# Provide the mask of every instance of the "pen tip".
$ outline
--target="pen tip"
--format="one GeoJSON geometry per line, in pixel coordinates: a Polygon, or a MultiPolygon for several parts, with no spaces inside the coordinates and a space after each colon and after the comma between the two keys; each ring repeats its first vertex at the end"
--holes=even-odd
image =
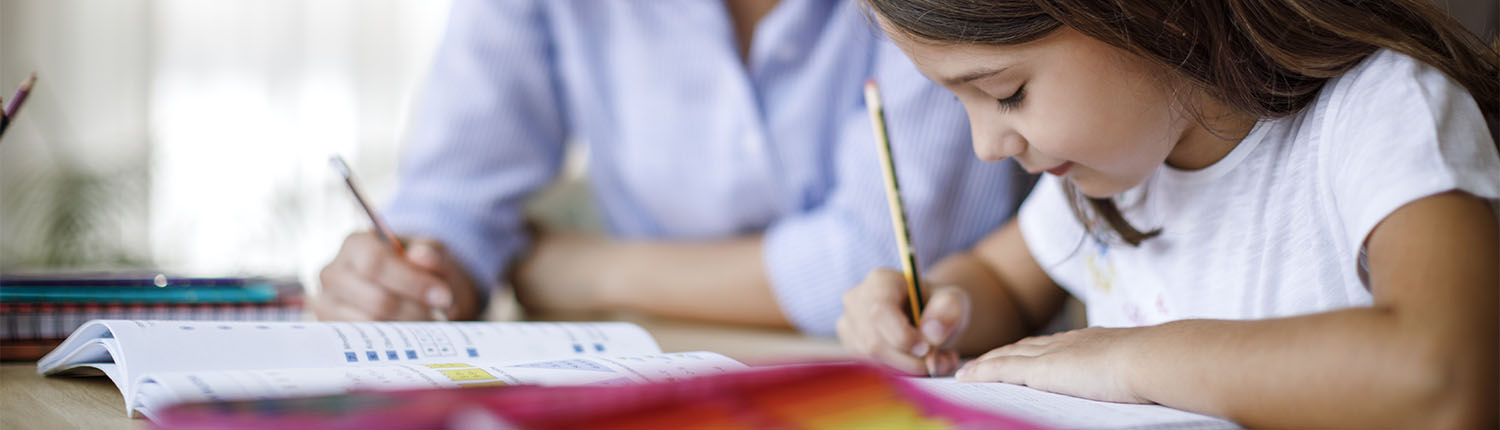
{"type": "Polygon", "coordinates": [[[868,78],[865,82],[865,87],[868,87],[867,88],[876,86],[876,81],[872,78],[868,78]]]}

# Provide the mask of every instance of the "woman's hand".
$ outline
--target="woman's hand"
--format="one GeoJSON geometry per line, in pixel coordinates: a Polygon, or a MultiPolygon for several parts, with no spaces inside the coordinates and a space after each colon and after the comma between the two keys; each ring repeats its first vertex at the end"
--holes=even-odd
{"type": "Polygon", "coordinates": [[[1134,366],[1130,351],[1133,337],[1152,327],[1131,328],[1086,328],[1047,336],[1029,337],[991,351],[960,368],[956,376],[959,381],[972,382],[1003,382],[1029,386],[1040,390],[1097,400],[1126,403],[1152,403],[1137,394],[1131,385],[1129,375],[1134,366]]]}
{"type": "Polygon", "coordinates": [[[372,232],[362,232],[349,235],[335,258],[320,273],[322,291],[309,305],[319,320],[356,321],[429,320],[431,309],[437,309],[450,319],[467,320],[477,318],[480,298],[477,285],[440,243],[434,240],[417,238],[404,240],[407,252],[401,255],[372,232]]]}
{"type": "Polygon", "coordinates": [[[922,315],[921,329],[912,326],[906,310],[910,308],[904,275],[888,268],[874,270],[858,285],[843,295],[844,311],[837,322],[837,333],[846,349],[908,374],[919,375],[948,375],[957,368],[958,354],[954,347],[955,341],[967,326],[971,304],[967,293],[957,287],[940,287],[932,291],[922,315]]]}

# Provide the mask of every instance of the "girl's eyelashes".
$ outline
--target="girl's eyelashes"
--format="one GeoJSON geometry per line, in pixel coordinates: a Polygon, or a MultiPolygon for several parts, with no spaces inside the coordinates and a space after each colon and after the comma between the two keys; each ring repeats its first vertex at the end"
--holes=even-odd
{"type": "Polygon", "coordinates": [[[1021,85],[1011,96],[1005,98],[997,99],[999,110],[1002,112],[1007,112],[1016,109],[1022,101],[1025,95],[1025,85],[1021,85]]]}

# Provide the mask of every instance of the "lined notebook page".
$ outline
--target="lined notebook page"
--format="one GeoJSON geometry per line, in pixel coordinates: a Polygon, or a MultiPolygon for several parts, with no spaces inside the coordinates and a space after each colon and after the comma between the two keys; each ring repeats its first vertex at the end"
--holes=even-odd
{"type": "Polygon", "coordinates": [[[1041,391],[1023,386],[1001,383],[960,383],[951,378],[910,378],[914,383],[936,395],[953,402],[1003,415],[1021,418],[1045,425],[1063,428],[1120,429],[1239,429],[1237,425],[1229,421],[1155,405],[1124,404],[1095,401],[1041,391]]]}

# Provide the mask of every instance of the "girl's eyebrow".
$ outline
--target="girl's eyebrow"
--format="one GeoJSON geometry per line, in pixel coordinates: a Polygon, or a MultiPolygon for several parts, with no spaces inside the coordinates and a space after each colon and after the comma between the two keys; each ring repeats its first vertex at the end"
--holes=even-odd
{"type": "Polygon", "coordinates": [[[945,85],[960,85],[997,74],[1006,70],[1008,67],[988,68],[979,69],[957,77],[945,79],[943,80],[945,85]]]}

